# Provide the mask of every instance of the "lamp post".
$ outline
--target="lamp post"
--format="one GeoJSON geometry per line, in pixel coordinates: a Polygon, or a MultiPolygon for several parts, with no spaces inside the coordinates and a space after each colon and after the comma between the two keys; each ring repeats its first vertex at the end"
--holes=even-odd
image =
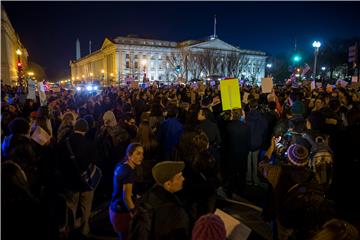
{"type": "Polygon", "coordinates": [[[266,65],[267,70],[268,68],[267,72],[267,76],[270,77],[271,77],[271,71],[272,65],[273,64],[269,63],[267,64],[266,65]]]}
{"type": "Polygon", "coordinates": [[[90,80],[92,84],[93,78],[93,73],[91,71],[90,74],[89,73],[90,76],[90,80]]]}
{"type": "Polygon", "coordinates": [[[318,41],[314,41],[312,45],[315,49],[314,56],[314,62],[313,77],[313,81],[316,82],[316,75],[317,59],[318,55],[320,46],[321,46],[321,43],[318,41]]]}
{"type": "Polygon", "coordinates": [[[22,68],[21,57],[22,53],[20,49],[17,49],[16,53],[17,55],[17,61],[18,77],[18,83],[20,87],[21,90],[22,86],[22,68]]]}
{"type": "Polygon", "coordinates": [[[102,79],[103,85],[105,80],[104,75],[104,69],[101,69],[102,79]]]}
{"type": "Polygon", "coordinates": [[[144,75],[143,80],[143,84],[146,80],[146,68],[147,60],[145,59],[144,58],[141,62],[143,66],[144,75]]]}

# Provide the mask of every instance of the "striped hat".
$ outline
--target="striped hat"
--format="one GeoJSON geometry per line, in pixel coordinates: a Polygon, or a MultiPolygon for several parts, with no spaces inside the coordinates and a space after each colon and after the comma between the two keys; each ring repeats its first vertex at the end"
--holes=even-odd
{"type": "Polygon", "coordinates": [[[291,163],[296,166],[303,166],[307,165],[309,159],[309,153],[308,149],[304,146],[299,144],[291,144],[287,151],[288,158],[291,163]]]}
{"type": "Polygon", "coordinates": [[[226,238],[226,231],[224,223],[222,219],[217,215],[210,213],[211,214],[204,215],[199,218],[196,222],[194,227],[192,231],[192,240],[225,240],[226,238]]]}

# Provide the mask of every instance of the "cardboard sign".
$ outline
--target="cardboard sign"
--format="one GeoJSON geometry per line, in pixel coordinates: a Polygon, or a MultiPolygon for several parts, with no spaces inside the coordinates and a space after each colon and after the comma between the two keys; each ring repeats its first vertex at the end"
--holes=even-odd
{"type": "Polygon", "coordinates": [[[240,222],[240,221],[236,219],[230,215],[224,212],[219,209],[216,209],[215,214],[219,216],[223,221],[225,226],[227,239],[232,240],[246,240],[249,236],[252,230],[248,227],[240,222]]]}
{"type": "Polygon", "coordinates": [[[251,95],[247,92],[244,92],[243,101],[246,105],[248,102],[248,96],[251,95]]]}
{"type": "Polygon", "coordinates": [[[131,86],[129,87],[134,88],[138,88],[139,87],[139,83],[134,81],[132,83],[131,81],[131,86]]]}
{"type": "Polygon", "coordinates": [[[270,93],[272,91],[273,87],[273,79],[271,78],[262,78],[262,79],[261,83],[262,93],[270,93]]]}
{"type": "Polygon", "coordinates": [[[241,100],[239,86],[238,79],[228,79],[220,81],[221,98],[223,111],[227,110],[231,110],[237,108],[241,108],[241,100]]]}
{"type": "Polygon", "coordinates": [[[35,130],[31,136],[32,139],[36,142],[42,146],[49,142],[51,138],[51,136],[42,128],[38,126],[37,126],[35,130]]]}

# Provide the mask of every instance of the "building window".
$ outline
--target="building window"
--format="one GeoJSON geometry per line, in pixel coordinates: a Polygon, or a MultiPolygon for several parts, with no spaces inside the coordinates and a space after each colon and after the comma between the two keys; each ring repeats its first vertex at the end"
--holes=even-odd
{"type": "Polygon", "coordinates": [[[146,59],[148,57],[145,55],[143,55],[143,59],[146,59]]]}
{"type": "Polygon", "coordinates": [[[127,55],[126,53],[126,59],[129,59],[130,58],[128,53],[127,55]]]}
{"type": "Polygon", "coordinates": [[[137,59],[138,57],[138,55],[135,55],[134,58],[137,59]]]}
{"type": "Polygon", "coordinates": [[[159,80],[163,79],[162,78],[162,76],[159,76],[159,80]]]}
{"type": "Polygon", "coordinates": [[[134,66],[137,70],[138,66],[138,62],[135,62],[134,65],[134,66]]]}
{"type": "Polygon", "coordinates": [[[151,79],[152,80],[154,80],[154,76],[152,74],[151,79]]]}
{"type": "Polygon", "coordinates": [[[159,53],[158,59],[162,59],[162,57],[159,53]]]}
{"type": "Polygon", "coordinates": [[[126,68],[130,68],[130,66],[129,61],[126,61],[126,68]]]}

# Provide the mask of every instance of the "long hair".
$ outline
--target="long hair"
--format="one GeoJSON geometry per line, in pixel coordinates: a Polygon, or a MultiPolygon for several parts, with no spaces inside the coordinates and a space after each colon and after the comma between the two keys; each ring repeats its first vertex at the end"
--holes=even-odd
{"type": "Polygon", "coordinates": [[[152,130],[148,121],[144,121],[140,123],[137,134],[135,138],[135,141],[139,142],[144,148],[147,151],[156,148],[158,145],[158,143],[154,134],[152,131],[152,130]]]}
{"type": "Polygon", "coordinates": [[[143,145],[137,142],[133,142],[135,143],[130,143],[126,149],[125,157],[124,158],[123,162],[125,162],[129,159],[129,155],[130,156],[135,152],[136,148],[141,147],[143,147],[143,145]]]}

